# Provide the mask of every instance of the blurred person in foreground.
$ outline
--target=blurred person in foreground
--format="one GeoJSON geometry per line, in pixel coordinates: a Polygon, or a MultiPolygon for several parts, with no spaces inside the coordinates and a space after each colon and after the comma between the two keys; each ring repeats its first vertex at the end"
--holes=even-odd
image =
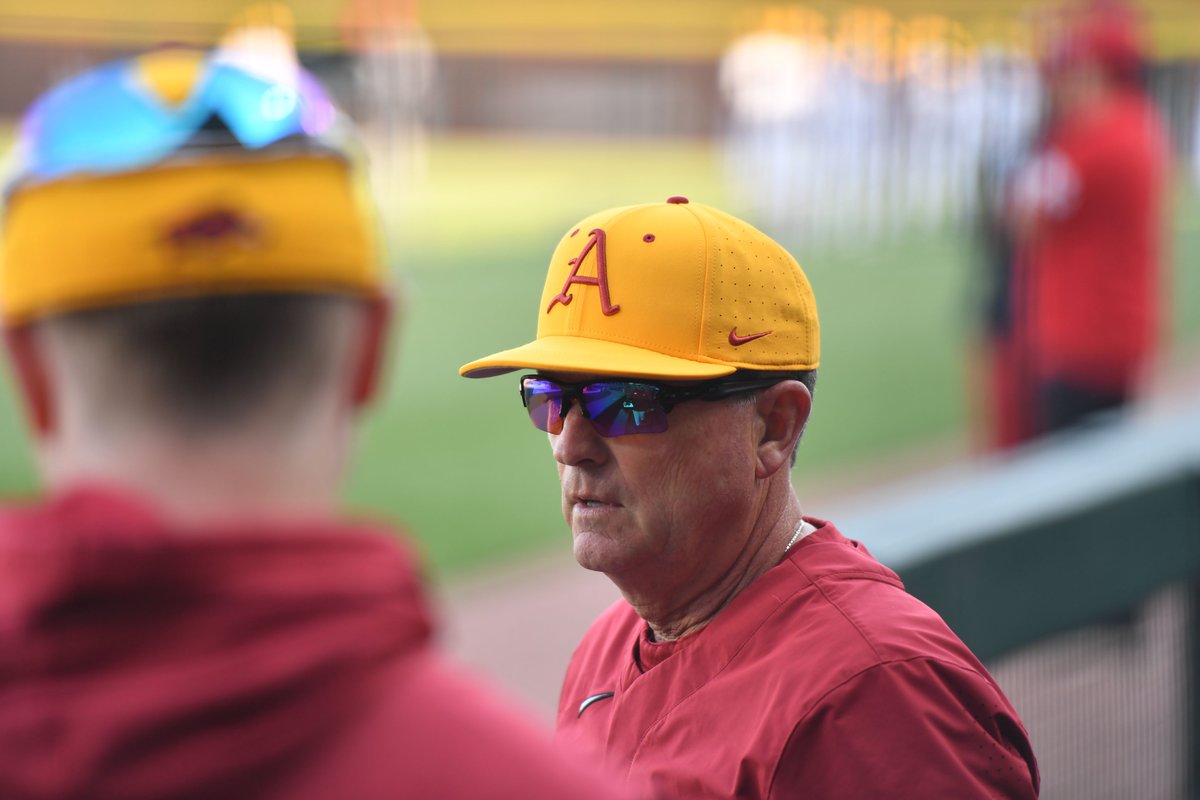
{"type": "Polygon", "coordinates": [[[1164,126],[1143,84],[1144,57],[1130,12],[1119,4],[1108,2],[1094,4],[1054,43],[1043,66],[1049,105],[1045,134],[1033,157],[1016,178],[1011,208],[1019,248],[1015,311],[1030,378],[1031,435],[1042,435],[1073,427],[1101,413],[1122,409],[1135,399],[1156,354],[1162,322],[1162,235],[1167,147],[1164,126]]]}
{"type": "Polygon", "coordinates": [[[913,797],[1035,797],[1040,782],[1029,740],[1017,715],[987,671],[933,611],[905,592],[897,576],[827,521],[804,515],[791,481],[791,464],[809,416],[819,357],[819,330],[814,295],[796,260],[757,229],[718,210],[672,196],[667,202],[601,211],[572,226],[554,252],[540,302],[536,341],[466,364],[462,375],[482,378],[527,368],[520,380],[521,397],[535,427],[548,433],[578,563],[606,574],[624,595],[592,625],[571,660],[559,700],[559,741],[590,749],[635,785],[645,781],[664,796],[696,798],[913,797]]]}
{"type": "Polygon", "coordinates": [[[431,624],[412,557],[382,527],[340,519],[335,496],[346,468],[353,421],[371,394],[386,328],[383,274],[373,243],[371,215],[356,197],[353,164],[332,139],[341,122],[320,87],[301,71],[294,85],[274,83],[199,52],[166,50],[89,71],[42,96],[24,120],[19,140],[24,166],[9,186],[0,291],[9,351],[29,410],[46,500],[0,510],[0,797],[15,798],[611,798],[615,793],[572,767],[522,719],[445,664],[430,642],[431,624]]]}

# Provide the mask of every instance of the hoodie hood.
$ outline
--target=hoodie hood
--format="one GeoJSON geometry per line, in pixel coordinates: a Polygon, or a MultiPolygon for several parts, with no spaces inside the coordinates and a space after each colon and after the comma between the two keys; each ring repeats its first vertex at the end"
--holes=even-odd
{"type": "Polygon", "coordinates": [[[0,796],[7,798],[92,797],[217,797],[267,782],[360,714],[380,679],[427,646],[432,625],[410,557],[388,536],[359,527],[332,525],[285,529],[229,527],[211,531],[172,532],[145,506],[113,492],[86,488],[43,505],[0,511],[0,796]]]}

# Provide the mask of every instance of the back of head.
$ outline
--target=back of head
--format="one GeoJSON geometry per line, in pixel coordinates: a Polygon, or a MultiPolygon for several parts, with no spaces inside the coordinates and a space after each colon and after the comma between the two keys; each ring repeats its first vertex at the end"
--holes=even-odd
{"type": "Polygon", "coordinates": [[[50,317],[37,323],[42,348],[55,362],[58,393],[71,384],[87,404],[82,412],[89,425],[118,429],[159,427],[189,439],[271,428],[287,430],[312,401],[320,387],[333,387],[348,356],[355,301],[332,294],[296,293],[218,294],[143,302],[125,307],[88,309],[50,317]]]}
{"type": "MultiPolygon", "coordinates": [[[[349,306],[381,297],[382,281],[369,214],[358,189],[344,121],[319,83],[298,67],[252,71],[220,52],[167,49],[99,67],[65,82],[41,97],[22,120],[17,147],[17,170],[9,182],[0,281],[0,309],[27,389],[32,378],[21,342],[34,330],[62,373],[85,394],[84,404],[99,424],[136,419],[194,432],[235,428],[258,416],[284,420],[288,408],[337,372],[349,306]]],[[[32,396],[34,417],[50,413],[32,396]]]]}

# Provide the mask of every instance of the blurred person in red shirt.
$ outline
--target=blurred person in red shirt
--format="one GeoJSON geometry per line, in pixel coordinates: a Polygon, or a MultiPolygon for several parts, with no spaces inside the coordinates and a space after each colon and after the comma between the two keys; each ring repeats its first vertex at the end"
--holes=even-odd
{"type": "Polygon", "coordinates": [[[1017,178],[1012,199],[1013,222],[1021,245],[1016,288],[1016,310],[1031,383],[1032,435],[1046,434],[1076,425],[1098,413],[1118,410],[1132,401],[1157,349],[1161,324],[1161,232],[1167,148],[1164,127],[1143,85],[1143,53],[1130,12],[1115,3],[1095,4],[1054,44],[1043,66],[1049,100],[1049,117],[1041,146],[1017,178]]]}
{"type": "Polygon", "coordinates": [[[567,761],[522,716],[447,664],[431,643],[432,625],[414,558],[383,526],[344,520],[335,508],[356,415],[370,398],[387,324],[383,270],[352,164],[338,138],[345,128],[321,87],[294,63],[268,78],[222,58],[185,50],[165,50],[91,70],[44,95],[24,119],[18,148],[23,163],[10,186],[5,216],[0,306],[15,371],[29,409],[36,454],[49,495],[43,502],[0,509],[0,798],[31,798],[612,798],[621,794],[567,761]]]}

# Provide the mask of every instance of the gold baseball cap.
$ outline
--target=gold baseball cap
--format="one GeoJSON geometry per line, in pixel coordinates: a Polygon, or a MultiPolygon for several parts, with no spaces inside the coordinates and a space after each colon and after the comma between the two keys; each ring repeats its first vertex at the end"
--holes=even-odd
{"type": "Polygon", "coordinates": [[[313,156],[274,160],[250,160],[163,167],[129,174],[61,180],[21,191],[11,199],[7,215],[0,280],[0,310],[9,325],[79,309],[197,294],[266,291],[325,291],[377,294],[383,282],[366,218],[354,197],[347,165],[337,158],[313,156]]]}
{"type": "Polygon", "coordinates": [[[536,340],[471,362],[459,369],[463,377],[484,378],[524,369],[667,379],[704,379],[728,375],[737,370],[796,371],[815,369],[819,363],[819,326],[815,300],[809,281],[795,259],[780,245],[749,224],[715,208],[672,197],[663,203],[623,207],[595,213],[575,225],[560,241],[552,257],[540,303],[536,340]]]}

